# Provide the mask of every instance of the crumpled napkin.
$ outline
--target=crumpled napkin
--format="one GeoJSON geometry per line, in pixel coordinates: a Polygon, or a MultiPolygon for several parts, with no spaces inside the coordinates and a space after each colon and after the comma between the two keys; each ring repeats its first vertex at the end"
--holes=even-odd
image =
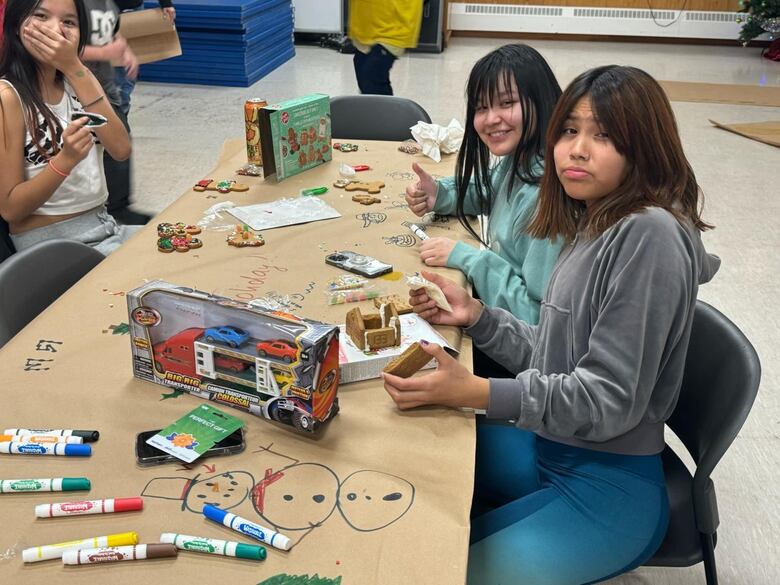
{"type": "Polygon", "coordinates": [[[453,153],[458,151],[464,135],[464,129],[454,117],[446,127],[436,124],[419,122],[410,128],[413,137],[420,145],[424,154],[438,163],[441,159],[441,153],[453,153]]]}

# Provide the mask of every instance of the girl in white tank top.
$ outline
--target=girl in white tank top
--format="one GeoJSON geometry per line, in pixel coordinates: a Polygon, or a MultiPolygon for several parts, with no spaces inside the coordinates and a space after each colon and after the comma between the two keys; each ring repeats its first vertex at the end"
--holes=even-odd
{"type": "Polygon", "coordinates": [[[126,159],[130,153],[129,135],[107,100],[100,84],[79,57],[85,44],[88,28],[87,15],[81,0],[7,0],[3,30],[4,42],[0,56],[0,133],[4,138],[0,143],[0,215],[9,223],[12,240],[18,249],[40,240],[71,236],[108,252],[117,246],[101,246],[106,239],[117,245],[128,236],[104,211],[107,192],[102,162],[103,147],[116,160],[126,159]],[[85,111],[101,115],[108,121],[104,126],[86,128],[86,119],[71,121],[72,114],[85,111]],[[81,236],[85,231],[93,234],[87,239],[81,236]]]}

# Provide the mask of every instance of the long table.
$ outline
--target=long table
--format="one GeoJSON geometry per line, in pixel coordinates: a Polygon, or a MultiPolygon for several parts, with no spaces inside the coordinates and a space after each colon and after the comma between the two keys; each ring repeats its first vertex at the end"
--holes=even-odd
{"type": "MultiPolygon", "coordinates": [[[[437,175],[452,174],[452,156],[438,164],[397,151],[396,143],[358,141],[359,152],[335,153],[333,161],[279,183],[234,174],[246,160],[242,139],[226,142],[218,166],[203,178],[235,178],[251,187],[246,193],[187,192],[116,253],[110,256],[0,350],[3,393],[0,427],[98,429],[101,434],[90,459],[0,455],[0,479],[89,477],[92,491],[0,495],[0,583],[172,583],[215,582],[252,585],[260,583],[377,584],[457,584],[465,581],[473,474],[474,420],[469,412],[431,407],[400,413],[377,379],[342,385],[339,389],[341,412],[314,438],[240,411],[219,406],[246,421],[247,447],[242,454],[207,459],[190,465],[136,466],[134,452],[136,433],[165,426],[202,402],[132,377],[125,294],[145,281],[158,279],[244,300],[270,296],[292,303],[295,314],[337,324],[355,304],[326,305],[325,281],[343,272],[324,263],[326,253],[351,248],[393,264],[397,273],[421,269],[416,243],[400,222],[416,219],[404,205],[403,188],[412,178],[412,159],[437,175]],[[65,567],[58,560],[23,565],[22,548],[135,530],[143,542],[157,542],[164,531],[252,543],[250,539],[205,519],[199,512],[204,503],[214,503],[261,524],[252,502],[253,489],[262,482],[274,496],[270,517],[295,544],[288,553],[268,547],[268,558],[261,562],[187,552],[170,559],[65,567]],[[204,247],[185,253],[158,253],[156,222],[198,222],[207,208],[226,200],[242,205],[296,196],[301,189],[325,185],[331,189],[323,198],[343,214],[339,219],[264,231],[264,247],[239,249],[225,245],[225,232],[207,230],[200,234],[204,247]],[[35,504],[143,495],[145,508],[139,512],[35,520],[35,504]],[[341,162],[372,166],[360,178],[385,181],[379,204],[364,207],[333,185],[341,162]]],[[[430,234],[467,238],[456,219],[440,219],[427,228],[430,234]]],[[[470,346],[455,328],[439,329],[470,366],[470,346]]],[[[407,294],[403,280],[380,280],[389,293],[407,294]]],[[[462,278],[459,272],[443,269],[452,278],[462,278]]]]}

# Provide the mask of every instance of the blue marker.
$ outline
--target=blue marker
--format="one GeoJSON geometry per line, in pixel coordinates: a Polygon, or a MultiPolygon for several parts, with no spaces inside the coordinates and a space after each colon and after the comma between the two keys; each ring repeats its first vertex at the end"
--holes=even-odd
{"type": "Polygon", "coordinates": [[[202,511],[208,519],[224,525],[236,531],[277,548],[286,551],[290,549],[290,539],[281,534],[209,504],[205,504],[202,511]]]}
{"type": "Polygon", "coordinates": [[[39,443],[17,442],[6,441],[0,443],[0,453],[5,454],[36,455],[49,455],[66,456],[89,457],[92,453],[90,445],[82,444],[48,443],[49,444],[39,443]]]}

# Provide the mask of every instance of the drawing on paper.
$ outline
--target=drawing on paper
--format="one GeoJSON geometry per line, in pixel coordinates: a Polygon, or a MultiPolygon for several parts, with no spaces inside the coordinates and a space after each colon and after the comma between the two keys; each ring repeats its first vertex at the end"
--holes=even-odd
{"type": "Polygon", "coordinates": [[[364,469],[352,472],[342,480],[330,467],[319,463],[303,462],[272,450],[271,445],[257,449],[261,462],[266,455],[284,463],[275,465],[266,460],[259,475],[246,470],[233,470],[204,477],[198,474],[191,478],[177,476],[157,477],[149,481],[142,491],[141,496],[178,502],[182,510],[199,514],[204,504],[210,504],[247,518],[259,517],[261,523],[284,533],[291,538],[294,546],[331,518],[336,510],[348,526],[359,532],[373,532],[383,529],[400,520],[413,506],[415,495],[415,486],[402,477],[376,470],[364,469]]]}

